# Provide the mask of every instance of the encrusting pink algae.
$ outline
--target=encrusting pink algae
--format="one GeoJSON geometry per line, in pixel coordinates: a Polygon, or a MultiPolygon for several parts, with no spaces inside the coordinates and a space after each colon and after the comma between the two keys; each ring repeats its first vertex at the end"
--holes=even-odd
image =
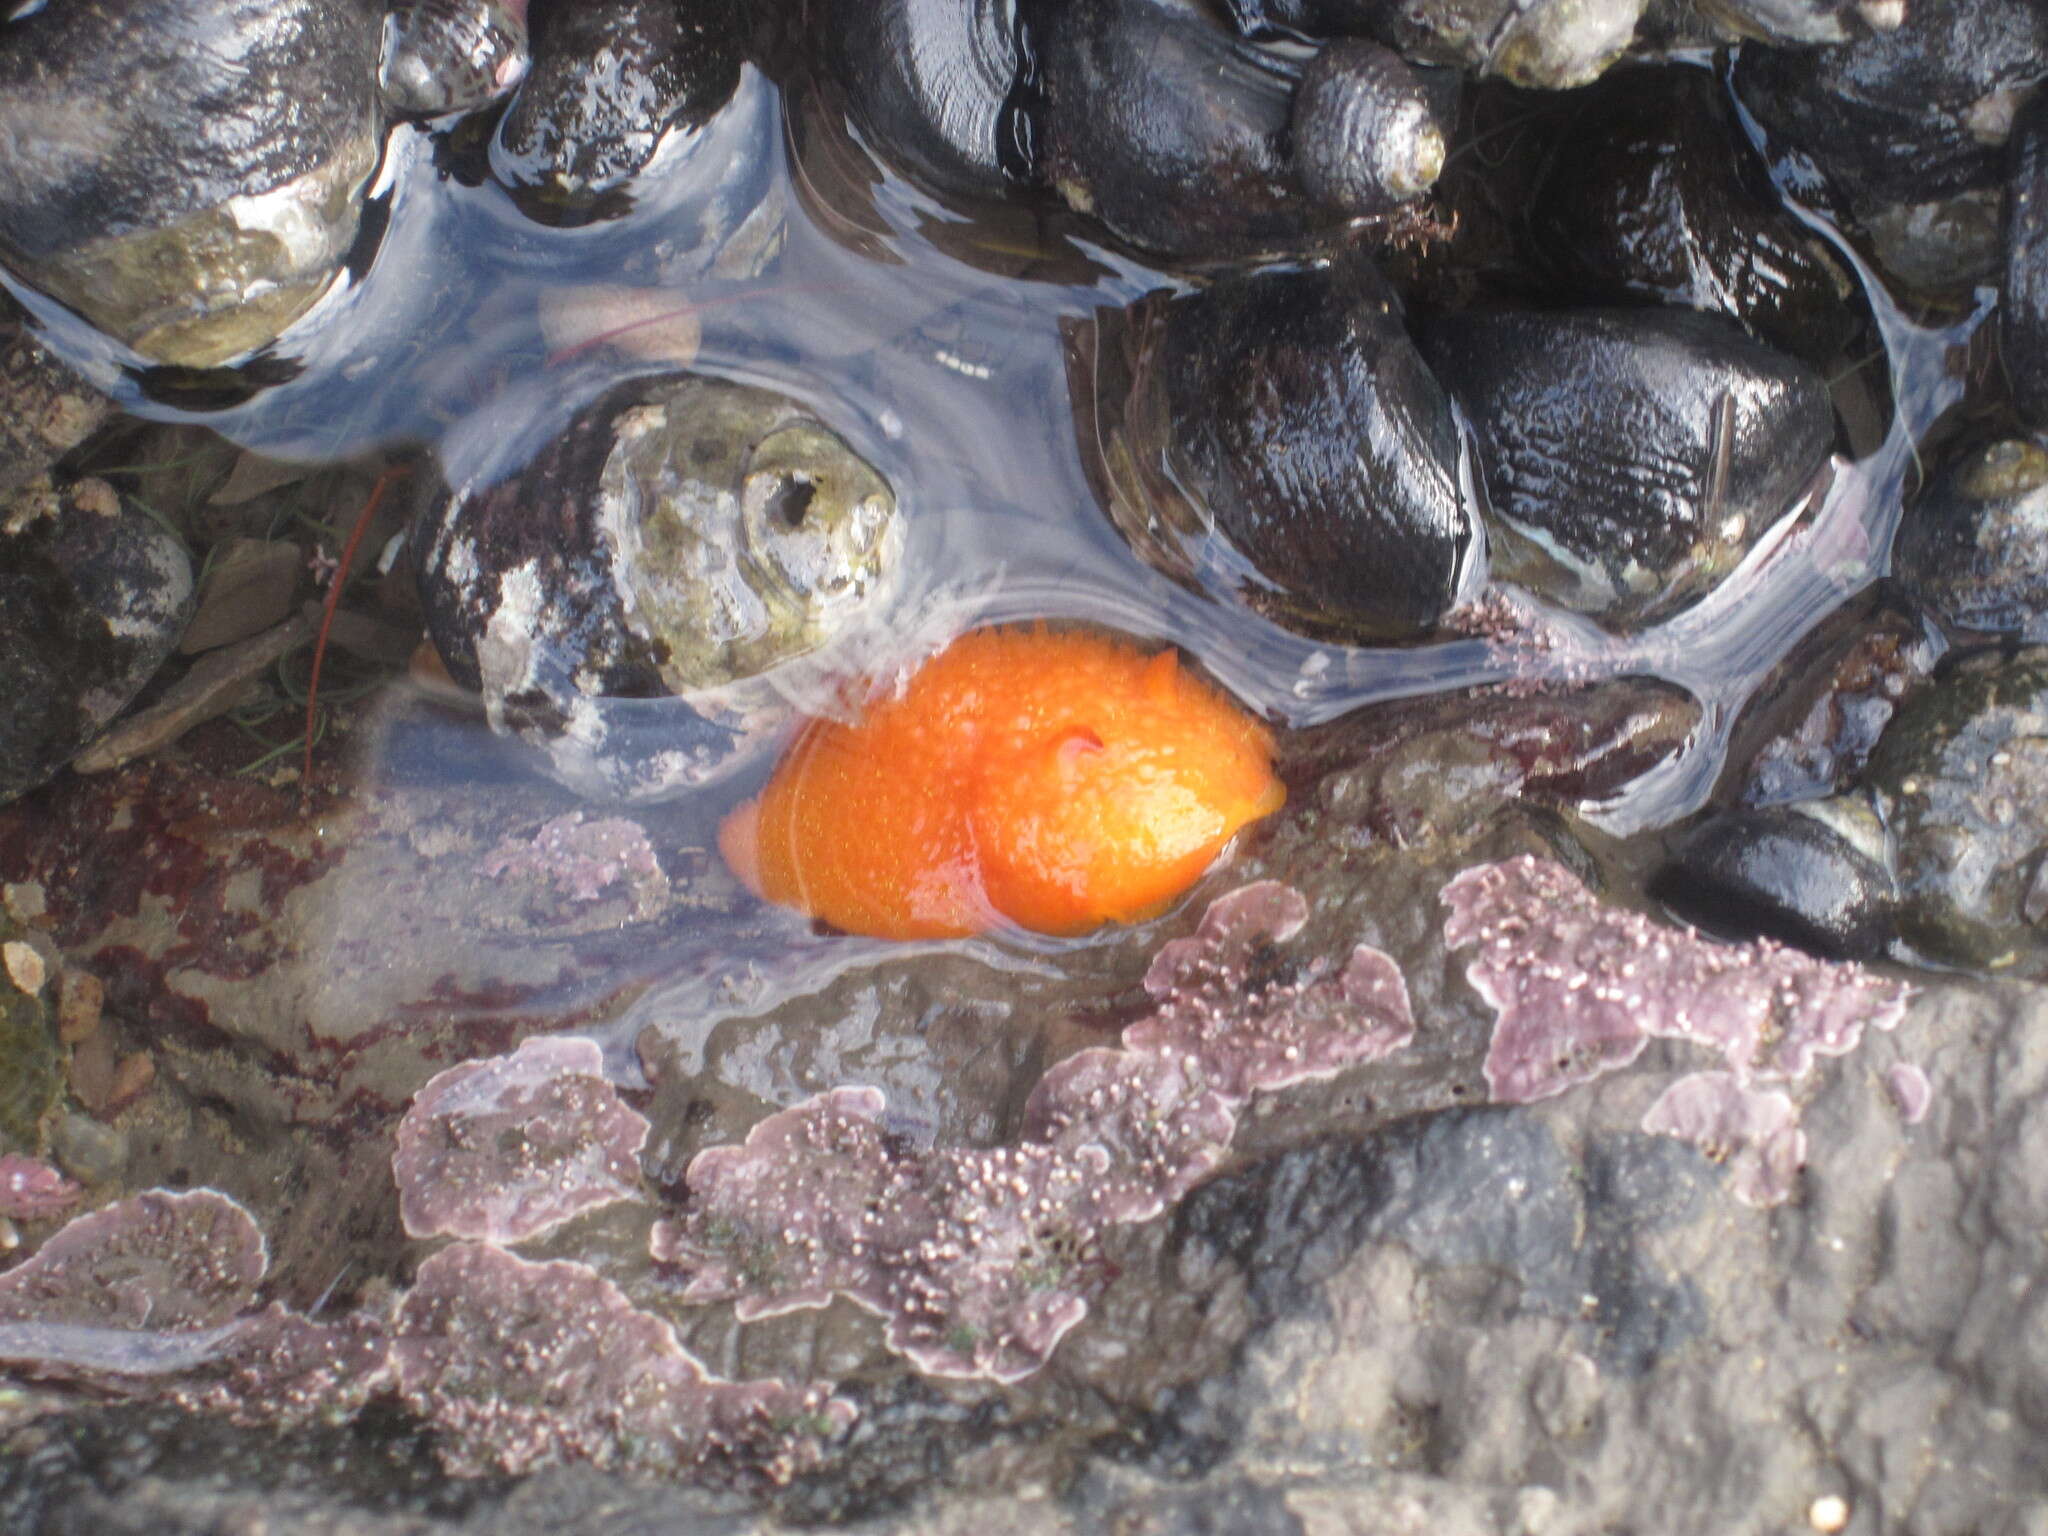
{"type": "Polygon", "coordinates": [[[824,1303],[838,1293],[887,1319],[887,1343],[929,1374],[1017,1381],[1039,1369],[1103,1282],[1099,1246],[1106,1226],[1149,1219],[1180,1198],[1223,1160],[1246,1098],[1373,1061],[1405,1045],[1414,1032],[1406,987],[1390,958],[1362,944],[1335,975],[1313,962],[1279,978],[1255,974],[1255,962],[1297,934],[1308,916],[1305,898],[1278,882],[1260,882],[1216,899],[1192,937],[1164,946],[1145,979],[1157,1011],[1124,1031],[1122,1048],[1085,1049],[1048,1070],[1025,1105],[1023,1140],[999,1149],[901,1149],[882,1131],[883,1095],[873,1088],[836,1088],[761,1121],[741,1144],[701,1152],[686,1172],[689,1200],[680,1216],[656,1224],[651,1243],[656,1258],[688,1270],[687,1300],[733,1300],[742,1320],[824,1303]]]}
{"type": "Polygon", "coordinates": [[[1465,974],[1497,1015],[1484,1071],[1494,1101],[1523,1104],[1554,1095],[1635,1061],[1653,1038],[1687,1041],[1716,1054],[1723,1068],[1680,1080],[1648,1111],[1643,1129],[1682,1137],[1733,1163],[1736,1193],[1751,1204],[1770,1205],[1788,1198],[1806,1146],[1790,1096],[1758,1087],[1806,1079],[1818,1058],[1853,1051],[1868,1028],[1891,1029],[1901,1019],[1911,988],[1849,963],[1823,961],[1766,939],[1725,945],[1602,902],[1561,863],[1525,855],[1463,871],[1443,888],[1446,945],[1476,949],[1465,974]]]}

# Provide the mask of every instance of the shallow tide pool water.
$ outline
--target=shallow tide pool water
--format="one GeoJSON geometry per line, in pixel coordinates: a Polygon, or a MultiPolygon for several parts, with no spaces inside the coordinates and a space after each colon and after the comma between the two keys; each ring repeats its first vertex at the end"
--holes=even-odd
{"type": "MultiPolygon", "coordinates": [[[[1076,419],[1069,386],[1073,338],[1143,294],[1200,280],[1150,266],[1044,204],[958,209],[911,185],[874,158],[815,81],[777,86],[749,66],[733,100],[701,133],[671,136],[618,217],[576,226],[537,222],[481,170],[483,149],[418,124],[392,130],[355,267],[283,340],[239,371],[188,379],[148,371],[46,300],[21,292],[57,346],[136,416],[202,427],[267,458],[325,465],[427,449],[448,484],[488,484],[515,470],[578,411],[622,380],[666,367],[608,344],[655,293],[658,312],[695,320],[693,369],[796,396],[890,480],[906,533],[899,569],[884,602],[826,654],[827,675],[896,675],[967,628],[1006,621],[1080,621],[1177,647],[1277,731],[1283,766],[1297,734],[1379,702],[1487,685],[1653,677],[1686,689],[1702,708],[1692,739],[1615,799],[1577,808],[1600,832],[1646,839],[1707,803],[1742,707],[1805,634],[1883,575],[1919,441],[1964,392],[1961,360],[1989,304],[1935,324],[1908,315],[1825,222],[1802,213],[1859,276],[1882,346],[1893,415],[1859,457],[1837,456],[1718,591],[1655,628],[1624,638],[1513,595],[1485,630],[1400,648],[1314,641],[1168,579],[1133,553],[1099,505],[1088,465],[1099,423],[1076,419]]],[[[1046,1065],[1124,1023],[1147,955],[1191,913],[1069,942],[1014,934],[900,946],[827,933],[738,893],[713,851],[718,818],[758,787],[773,758],[763,751],[686,797],[654,807],[579,806],[470,715],[394,676],[347,706],[349,730],[322,746],[323,794],[297,821],[290,759],[261,797],[164,776],[60,785],[48,802],[77,833],[0,832],[0,855],[69,863],[77,888],[47,894],[107,973],[110,1005],[188,1100],[128,1129],[121,1183],[230,1183],[244,1154],[292,1195],[237,1190],[262,1216],[284,1292],[298,1305],[357,1299],[410,1264],[385,1185],[389,1124],[428,1073],[557,1028],[603,1045],[606,1077],[650,1110],[649,1184],[674,1190],[690,1153],[740,1135],[758,1114],[852,1082],[883,1085],[892,1135],[987,1146],[1013,1134],[1024,1092],[1046,1065]],[[523,872],[523,850],[570,816],[655,852],[659,890],[599,879],[590,897],[523,872]],[[997,974],[1067,1011],[1031,1021],[976,989],[997,974]]],[[[820,1376],[876,1369],[853,1345],[754,1341],[724,1317],[692,1338],[727,1375],[786,1369],[793,1355],[820,1376]]],[[[613,1259],[638,1301],[686,1313],[645,1260],[645,1221],[578,1229],[576,1254],[613,1259]]],[[[829,696],[806,667],[796,702],[829,696]]],[[[1207,549],[1195,563],[1228,571],[1228,553],[1207,549]]]]}

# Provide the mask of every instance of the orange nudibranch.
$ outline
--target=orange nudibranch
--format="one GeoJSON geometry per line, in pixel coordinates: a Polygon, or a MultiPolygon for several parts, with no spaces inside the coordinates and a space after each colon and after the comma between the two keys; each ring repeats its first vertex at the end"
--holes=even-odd
{"type": "Polygon", "coordinates": [[[728,865],[754,893],[854,933],[896,938],[959,936],[1007,923],[1063,936],[1152,915],[1191,886],[1239,828],[1278,809],[1284,801],[1268,731],[1216,689],[1184,672],[1173,649],[1148,654],[1131,644],[1087,632],[998,627],[965,634],[923,665],[898,694],[868,701],[847,720],[807,721],[759,797],[728,815],[718,841],[728,865]]]}

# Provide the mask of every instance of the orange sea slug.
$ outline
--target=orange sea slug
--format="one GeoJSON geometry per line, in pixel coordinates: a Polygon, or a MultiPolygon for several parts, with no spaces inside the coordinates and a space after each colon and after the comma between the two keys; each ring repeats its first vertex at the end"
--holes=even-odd
{"type": "Polygon", "coordinates": [[[1092,633],[1015,628],[969,632],[922,666],[899,694],[869,701],[848,721],[808,721],[760,796],[727,817],[718,841],[728,864],[754,892],[852,932],[899,938],[965,935],[1006,921],[1045,933],[1068,934],[1148,916],[1189,887],[1238,828],[1279,808],[1285,792],[1272,770],[1270,734],[1217,690],[1184,672],[1171,648],[1154,654],[1092,633]]]}

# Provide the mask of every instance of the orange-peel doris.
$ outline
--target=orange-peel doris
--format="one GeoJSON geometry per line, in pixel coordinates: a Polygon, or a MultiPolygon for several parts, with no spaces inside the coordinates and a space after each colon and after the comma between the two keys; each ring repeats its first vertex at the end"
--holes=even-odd
{"type": "Polygon", "coordinates": [[[1280,808],[1285,790],[1272,770],[1268,730],[1213,687],[1186,673],[1173,649],[1152,652],[1089,632],[995,627],[967,633],[924,664],[898,693],[868,701],[849,720],[808,720],[760,795],[727,816],[718,840],[727,863],[754,893],[854,933],[897,938],[960,936],[1008,923],[1061,936],[1152,915],[1189,887],[1239,828],[1280,808]]]}

